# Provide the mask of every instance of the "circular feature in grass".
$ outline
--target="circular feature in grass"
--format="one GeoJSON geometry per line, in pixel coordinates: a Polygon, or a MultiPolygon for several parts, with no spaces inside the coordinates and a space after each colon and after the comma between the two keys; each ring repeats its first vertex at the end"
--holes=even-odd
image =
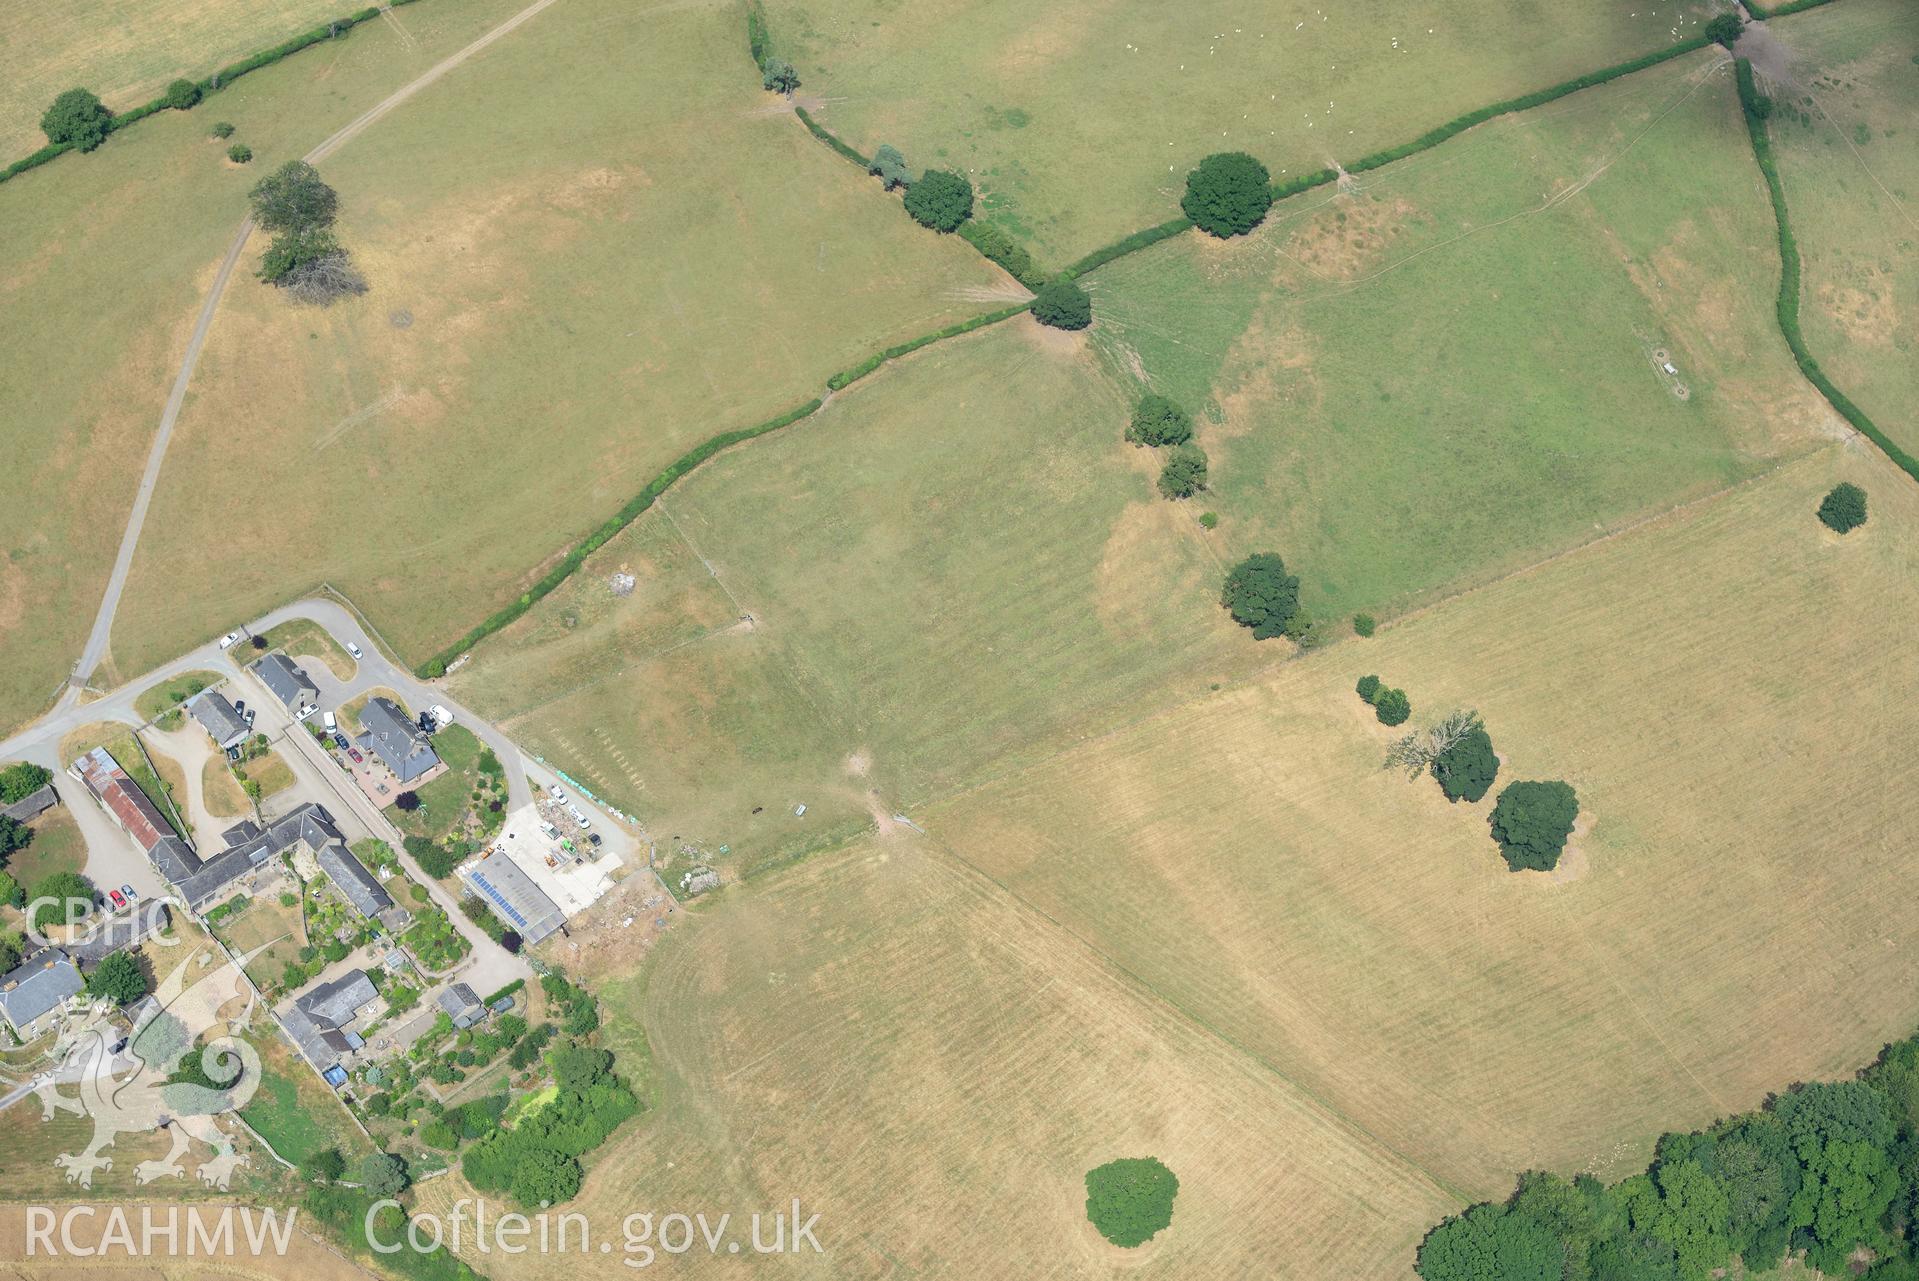
{"type": "Polygon", "coordinates": [[[1121,1247],[1137,1247],[1170,1225],[1179,1179],[1155,1157],[1116,1159],[1089,1171],[1085,1177],[1087,1192],[1086,1211],[1089,1220],[1107,1240],[1121,1247]]]}

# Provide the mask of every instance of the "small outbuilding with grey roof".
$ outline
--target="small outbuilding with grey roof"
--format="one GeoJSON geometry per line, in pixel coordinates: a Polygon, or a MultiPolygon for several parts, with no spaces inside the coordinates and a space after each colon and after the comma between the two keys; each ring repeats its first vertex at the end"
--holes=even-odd
{"type": "Polygon", "coordinates": [[[307,674],[282,653],[274,652],[257,661],[248,668],[295,716],[304,716],[317,709],[319,694],[318,688],[307,674]]]}
{"type": "Polygon", "coordinates": [[[335,1085],[329,1074],[337,1068],[340,1057],[357,1049],[364,1043],[361,1036],[347,1029],[362,1008],[378,999],[378,991],[364,970],[356,968],[331,981],[317,984],[295,1000],[282,1017],[282,1023],[312,1067],[335,1085]]]}
{"type": "Polygon", "coordinates": [[[440,760],[429,744],[427,735],[418,728],[398,705],[386,698],[374,697],[360,710],[359,719],[364,731],[357,740],[360,746],[378,757],[403,785],[412,783],[440,764],[440,760]]]}
{"type": "Polygon", "coordinates": [[[231,750],[241,745],[251,733],[251,728],[241,714],[223,694],[209,690],[196,695],[186,703],[188,714],[204,728],[217,746],[224,750],[231,750]]]}
{"type": "Polygon", "coordinates": [[[487,1014],[487,1007],[481,1003],[473,988],[464,982],[454,982],[441,991],[437,999],[438,1005],[451,1019],[456,1028],[466,1029],[483,1020],[487,1014]]]}
{"type": "Polygon", "coordinates": [[[0,1013],[22,1042],[29,1041],[49,1028],[70,999],[84,992],[85,984],[78,969],[66,954],[56,949],[45,949],[29,957],[11,971],[0,977],[0,1013]]]}

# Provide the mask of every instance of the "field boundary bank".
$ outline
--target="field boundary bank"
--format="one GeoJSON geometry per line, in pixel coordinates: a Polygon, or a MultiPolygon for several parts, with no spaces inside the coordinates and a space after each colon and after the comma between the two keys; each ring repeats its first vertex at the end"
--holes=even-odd
{"type": "MultiPolygon", "coordinates": [[[[462,654],[516,620],[574,573],[585,559],[639,515],[680,478],[723,449],[785,427],[815,412],[825,402],[817,399],[778,420],[711,438],[670,465],[635,498],[572,550],[518,600],[496,612],[413,669],[421,679],[437,679],[462,654]]],[[[1464,114],[1405,145],[1376,152],[1354,163],[1346,172],[1364,172],[1431,149],[1483,122],[1536,107],[1692,53],[1713,43],[1702,35],[1659,51],[1464,114]]],[[[933,343],[1003,321],[1030,309],[1028,302],[968,320],[885,350],[828,378],[828,395],[855,383],[891,361],[933,343]]],[[[1191,219],[1181,216],[1134,233],[1082,257],[1058,274],[1071,279],[1193,228],[1191,219]]],[[[793,112],[811,135],[864,172],[870,161],[816,120],[800,105],[793,112]]],[[[1326,169],[1274,185],[1275,201],[1337,181],[1340,171],[1326,169]]],[[[771,45],[758,5],[747,5],[749,49],[756,65],[761,65],[771,45]]],[[[982,255],[1009,272],[1006,264],[981,250],[982,255]]]]}
{"type": "MultiPolygon", "coordinates": [[[[383,3],[332,19],[279,44],[256,52],[191,83],[197,88],[197,101],[185,107],[175,107],[165,95],[122,113],[113,113],[105,129],[110,136],[164,109],[190,111],[205,103],[210,95],[230,86],[233,81],[312,46],[344,37],[355,26],[378,19],[388,8],[414,3],[418,0],[387,0],[383,3]]],[[[0,184],[78,148],[70,143],[52,143],[0,170],[0,184]]]]}
{"type": "MultiPolygon", "coordinates": [[[[1790,222],[1784,185],[1767,123],[1772,101],[1759,91],[1749,59],[1735,59],[1735,78],[1740,104],[1757,165],[1767,186],[1775,217],[1780,274],[1775,310],[1777,323],[1803,376],[1814,386],[1837,413],[1882,451],[1887,458],[1914,480],[1919,482],[1919,461],[1884,434],[1872,419],[1829,380],[1805,343],[1799,322],[1802,288],[1802,262],[1790,222]]],[[[1832,0],[1811,0],[1803,8],[1832,0]]]]}

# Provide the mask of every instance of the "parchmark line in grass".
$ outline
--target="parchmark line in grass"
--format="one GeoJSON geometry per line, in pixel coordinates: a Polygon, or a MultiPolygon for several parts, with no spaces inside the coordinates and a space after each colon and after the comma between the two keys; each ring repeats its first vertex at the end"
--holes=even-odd
{"type": "Polygon", "coordinates": [[[1296,1092],[1300,1098],[1338,1128],[1368,1144],[1445,1195],[1467,1205],[1478,1199],[1405,1153],[1262,1054],[1243,1043],[1174,998],[1090,940],[970,860],[936,836],[922,830],[922,838],[939,853],[951,874],[970,876],[994,888],[1010,904],[1048,924],[1060,936],[1072,940],[1100,966],[1175,1015],[1184,1023],[1232,1050],[1296,1092]]]}

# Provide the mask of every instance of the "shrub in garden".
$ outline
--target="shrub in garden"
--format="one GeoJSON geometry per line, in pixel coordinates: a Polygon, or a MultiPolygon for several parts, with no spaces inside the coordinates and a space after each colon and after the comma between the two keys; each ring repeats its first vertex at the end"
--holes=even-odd
{"type": "Polygon", "coordinates": [[[1299,578],[1287,573],[1282,559],[1277,553],[1260,553],[1249,556],[1229,572],[1222,591],[1222,605],[1229,610],[1235,621],[1252,629],[1255,639],[1266,639],[1285,634],[1288,625],[1299,612],[1299,578]]]}
{"type": "Polygon", "coordinates": [[[1032,308],[1033,317],[1041,324],[1058,329],[1072,331],[1085,329],[1092,321],[1092,306],[1090,296],[1072,280],[1060,277],[1042,286],[1037,292],[1032,308]]]}
{"type": "Polygon", "coordinates": [[[1259,224],[1272,204],[1270,176],[1264,164],[1246,153],[1232,152],[1209,155],[1189,174],[1182,209],[1200,229],[1220,238],[1246,234],[1259,224]]]}
{"type": "Polygon", "coordinates": [[[890,144],[881,144],[876,150],[869,165],[868,172],[881,178],[884,189],[890,191],[909,183],[910,175],[902,154],[890,144]]]}
{"type": "Polygon", "coordinates": [[[1192,439],[1193,433],[1190,417],[1178,404],[1163,396],[1149,393],[1140,400],[1125,434],[1126,440],[1137,445],[1153,447],[1184,444],[1192,439]]]}
{"type": "Polygon", "coordinates": [[[400,793],[395,797],[394,804],[395,808],[403,812],[409,812],[418,811],[421,803],[416,791],[408,790],[400,793]]]}
{"type": "Polygon", "coordinates": [[[1411,710],[1409,698],[1402,689],[1381,687],[1371,700],[1378,722],[1388,726],[1396,726],[1403,723],[1409,718],[1411,710]]]}
{"type": "Polygon", "coordinates": [[[971,184],[964,176],[945,170],[929,170],[909,188],[903,203],[907,212],[922,225],[943,233],[951,233],[970,217],[973,208],[974,194],[971,184]]]}
{"type": "Polygon", "coordinates": [[[1170,1169],[1154,1157],[1114,1160],[1091,1170],[1085,1175],[1087,1218],[1113,1244],[1128,1248],[1143,1244],[1170,1224],[1179,1181],[1170,1169]]]}
{"type": "Polygon", "coordinates": [[[70,144],[84,152],[97,148],[107,135],[113,115],[91,91],[76,87],[59,95],[44,114],[41,123],[42,129],[51,144],[70,144]]]}
{"type": "Polygon", "coordinates": [[[1208,461],[1205,452],[1195,444],[1187,443],[1175,447],[1163,467],[1157,483],[1160,494],[1169,499],[1185,499],[1206,488],[1208,461]]]}
{"type": "Polygon", "coordinates": [[[1861,488],[1848,482],[1843,482],[1831,490],[1822,501],[1818,509],[1818,518],[1829,528],[1844,535],[1867,521],[1867,495],[1861,488]]]}
{"type": "Polygon", "coordinates": [[[1552,870],[1556,865],[1579,812],[1574,788],[1562,781],[1522,781],[1510,784],[1501,792],[1489,820],[1493,836],[1511,870],[1552,870]]]}

